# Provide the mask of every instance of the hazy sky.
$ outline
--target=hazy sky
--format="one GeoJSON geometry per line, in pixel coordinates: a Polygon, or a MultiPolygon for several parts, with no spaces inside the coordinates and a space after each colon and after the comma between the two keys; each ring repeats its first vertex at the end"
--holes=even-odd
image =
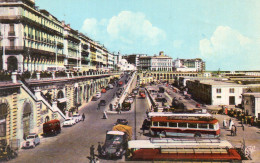
{"type": "Polygon", "coordinates": [[[233,70],[260,70],[260,0],[36,0],[36,5],[43,9],[46,9],[60,20],[64,20],[74,28],[86,34],[93,39],[103,44],[112,52],[119,52],[125,54],[139,53],[151,55],[160,53],[158,51],[163,51],[174,59],[179,58],[194,58],[199,57],[206,61],[206,70],[233,70]]]}

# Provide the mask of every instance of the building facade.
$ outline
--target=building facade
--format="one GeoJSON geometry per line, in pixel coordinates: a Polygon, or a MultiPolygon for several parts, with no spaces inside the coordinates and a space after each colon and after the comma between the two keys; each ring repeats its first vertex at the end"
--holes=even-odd
{"type": "Polygon", "coordinates": [[[205,71],[205,63],[202,59],[198,58],[194,59],[181,59],[177,58],[177,59],[173,61],[174,72],[175,71],[181,71],[183,72],[188,71],[193,72],[191,71],[200,72],[205,71]]]}
{"type": "Polygon", "coordinates": [[[0,45],[1,47],[0,52],[3,56],[0,58],[1,68],[5,70],[22,72],[29,71],[61,70],[75,70],[79,71],[100,70],[109,66],[111,68],[113,63],[111,57],[108,60],[108,50],[99,43],[92,40],[83,34],[71,28],[69,24],[65,24],[65,22],[60,21],[46,10],[41,10],[35,6],[34,0],[0,0],[0,30],[1,38],[0,45]]]}
{"type": "Polygon", "coordinates": [[[158,56],[141,56],[139,59],[139,70],[143,70],[158,71],[172,71],[172,58],[163,54],[165,53],[162,51],[161,51],[158,56]]]}
{"type": "Polygon", "coordinates": [[[259,92],[257,93],[243,93],[242,96],[243,101],[243,105],[246,115],[255,116],[258,120],[260,117],[260,94],[259,92]]]}
{"type": "Polygon", "coordinates": [[[243,89],[248,87],[244,85],[222,81],[210,80],[187,80],[186,83],[187,89],[188,87],[188,92],[191,93],[194,98],[199,101],[206,104],[211,105],[238,105],[242,103],[242,97],[243,89]]]}

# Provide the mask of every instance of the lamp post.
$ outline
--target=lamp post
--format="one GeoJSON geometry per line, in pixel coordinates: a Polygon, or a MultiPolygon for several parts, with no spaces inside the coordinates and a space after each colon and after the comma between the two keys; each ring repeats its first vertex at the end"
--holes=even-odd
{"type": "Polygon", "coordinates": [[[3,50],[2,63],[3,61],[2,65],[3,63],[3,67],[2,67],[4,71],[5,69],[5,25],[3,25],[3,32],[4,30],[3,35],[3,50]]]}

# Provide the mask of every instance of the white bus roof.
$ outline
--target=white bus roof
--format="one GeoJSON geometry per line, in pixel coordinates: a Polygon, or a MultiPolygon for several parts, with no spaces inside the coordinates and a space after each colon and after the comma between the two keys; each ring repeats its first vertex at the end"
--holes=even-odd
{"type": "Polygon", "coordinates": [[[114,135],[124,135],[124,132],[118,131],[108,131],[107,134],[114,135]]]}
{"type": "Polygon", "coordinates": [[[180,113],[164,112],[152,112],[148,113],[148,116],[151,117],[166,117],[164,116],[169,117],[167,116],[172,117],[211,117],[213,116],[209,113],[180,113]]]}
{"type": "Polygon", "coordinates": [[[164,139],[160,139],[140,140],[132,140],[128,142],[128,148],[133,149],[154,148],[231,148],[233,147],[230,142],[226,141],[228,140],[212,139],[193,139],[195,138],[187,139],[182,139],[166,138],[162,138],[164,139]]]}

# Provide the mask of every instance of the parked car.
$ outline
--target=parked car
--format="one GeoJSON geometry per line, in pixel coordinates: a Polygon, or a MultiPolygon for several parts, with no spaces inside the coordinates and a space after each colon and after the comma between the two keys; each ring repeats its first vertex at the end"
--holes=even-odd
{"type": "Polygon", "coordinates": [[[107,90],[110,90],[110,87],[108,86],[107,85],[105,89],[107,90]]]}
{"type": "Polygon", "coordinates": [[[101,96],[101,92],[95,92],[97,93],[93,96],[92,100],[99,100],[97,99],[101,98],[102,94],[101,96]]]}
{"type": "Polygon", "coordinates": [[[125,100],[122,104],[122,111],[129,111],[131,108],[131,103],[125,102],[125,100]]]}
{"type": "Polygon", "coordinates": [[[54,135],[52,134],[56,135],[61,132],[60,121],[58,120],[53,120],[49,121],[43,124],[43,132],[45,136],[50,135],[54,135]]]}
{"type": "Polygon", "coordinates": [[[111,84],[108,85],[110,89],[113,89],[113,85],[111,84]]]}
{"type": "Polygon", "coordinates": [[[72,118],[74,119],[76,123],[80,122],[82,120],[82,116],[79,114],[74,114],[72,118]]]}
{"type": "Polygon", "coordinates": [[[63,126],[72,126],[76,124],[75,118],[74,120],[72,117],[68,117],[70,118],[65,119],[64,123],[63,121],[63,126]]]}
{"type": "Polygon", "coordinates": [[[116,123],[114,125],[122,124],[123,125],[128,125],[128,121],[125,119],[117,119],[116,123]]]}
{"type": "Polygon", "coordinates": [[[101,93],[106,93],[106,89],[104,87],[101,91],[101,93]]]}
{"type": "Polygon", "coordinates": [[[40,144],[40,139],[38,135],[39,134],[33,133],[29,134],[26,138],[26,139],[22,144],[22,148],[34,148],[35,146],[40,144]]]}
{"type": "Polygon", "coordinates": [[[106,105],[106,101],[104,100],[100,100],[100,104],[99,102],[100,106],[105,106],[106,105]]]}
{"type": "Polygon", "coordinates": [[[131,105],[134,101],[135,100],[131,97],[127,97],[125,101],[126,102],[131,103],[131,105]]]}

